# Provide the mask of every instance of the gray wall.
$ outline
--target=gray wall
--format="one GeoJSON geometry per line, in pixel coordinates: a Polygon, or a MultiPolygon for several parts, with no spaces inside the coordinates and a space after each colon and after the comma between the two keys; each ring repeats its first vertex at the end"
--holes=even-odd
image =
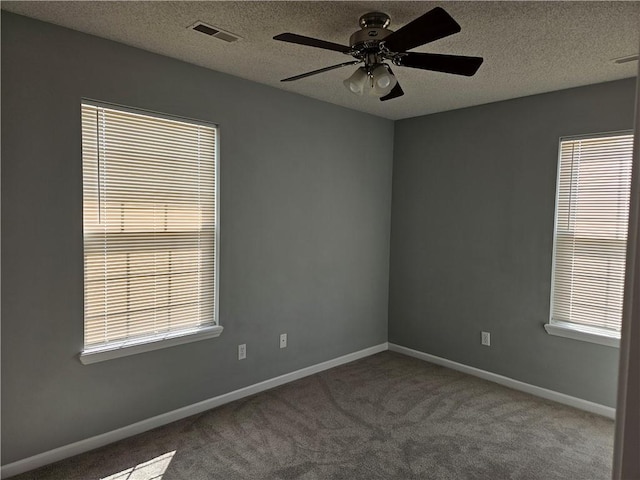
{"type": "Polygon", "coordinates": [[[295,370],[387,341],[388,278],[393,122],[312,100],[87,35],[2,12],[2,465],[295,370]],[[82,204],[80,102],[83,97],[216,122],[221,126],[221,200],[220,321],[225,328],[222,337],[85,366],[76,359],[83,342],[82,204]],[[285,331],[289,336],[289,348],[280,351],[277,336],[285,331]],[[237,344],[247,343],[248,359],[237,361],[237,344]]]}
{"type": "Polygon", "coordinates": [[[512,100],[396,122],[395,134],[388,341],[546,388],[613,407],[616,393],[618,349],[548,335],[543,328],[549,313],[551,267],[558,137],[633,128],[635,78],[512,100]],[[480,330],[492,332],[492,347],[480,345],[480,330]]]}

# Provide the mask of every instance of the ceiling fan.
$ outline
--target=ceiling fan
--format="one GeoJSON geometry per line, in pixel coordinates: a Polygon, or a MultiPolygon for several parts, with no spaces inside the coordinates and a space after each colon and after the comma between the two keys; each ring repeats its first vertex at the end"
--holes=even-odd
{"type": "Polygon", "coordinates": [[[346,66],[363,63],[350,78],[344,81],[345,86],[352,92],[359,95],[368,94],[378,97],[383,101],[399,97],[404,93],[390,67],[384,60],[392,61],[393,65],[467,76],[473,76],[483,62],[483,58],[466,56],[411,52],[406,51],[414,48],[454,34],[460,31],[461,27],[443,8],[436,7],[396,31],[389,30],[390,18],[386,13],[373,12],[363,15],[359,21],[361,29],[351,35],[348,46],[291,33],[284,33],[274,36],[275,40],[335,51],[350,55],[356,59],[287,78],[280,81],[284,82],[293,81],[346,66]]]}

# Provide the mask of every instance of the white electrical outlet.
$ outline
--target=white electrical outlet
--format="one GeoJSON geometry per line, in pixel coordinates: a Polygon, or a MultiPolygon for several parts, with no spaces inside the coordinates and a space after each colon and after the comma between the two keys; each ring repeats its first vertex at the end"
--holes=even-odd
{"type": "Polygon", "coordinates": [[[287,335],[288,334],[284,333],[280,335],[280,349],[288,347],[287,346],[287,335]]]}
{"type": "Polygon", "coordinates": [[[239,360],[246,359],[246,344],[242,344],[238,345],[238,358],[239,360]]]}
{"type": "Polygon", "coordinates": [[[485,331],[481,332],[481,341],[482,345],[489,346],[490,346],[490,332],[483,332],[485,331]]]}

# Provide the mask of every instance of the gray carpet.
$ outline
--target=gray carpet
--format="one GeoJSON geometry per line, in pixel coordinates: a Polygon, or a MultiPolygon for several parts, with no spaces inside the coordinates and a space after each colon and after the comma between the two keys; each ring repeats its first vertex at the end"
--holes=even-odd
{"type": "Polygon", "coordinates": [[[547,401],[454,371],[391,352],[384,352],[218,408],[14,478],[18,480],[96,480],[106,478],[110,480],[313,479],[476,479],[604,480],[610,478],[613,437],[613,421],[547,401]]]}

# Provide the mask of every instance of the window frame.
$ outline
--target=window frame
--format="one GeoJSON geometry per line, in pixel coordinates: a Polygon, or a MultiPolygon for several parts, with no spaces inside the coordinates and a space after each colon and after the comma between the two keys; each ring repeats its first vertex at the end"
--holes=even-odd
{"type": "Polygon", "coordinates": [[[583,341],[611,347],[620,348],[620,333],[607,329],[553,319],[556,265],[558,218],[558,207],[560,191],[559,187],[561,171],[562,145],[563,141],[581,140],[626,135],[634,136],[634,130],[621,130],[619,131],[602,132],[590,134],[563,136],[558,139],[558,153],[556,179],[556,192],[554,206],[554,219],[550,298],[548,322],[544,326],[546,332],[551,335],[583,341]]]}
{"type": "MultiPolygon", "coordinates": [[[[220,324],[219,311],[219,261],[220,239],[220,210],[219,206],[220,192],[219,170],[220,158],[220,127],[217,123],[187,117],[127,106],[82,97],[80,104],[81,108],[85,105],[116,110],[129,113],[162,119],[171,120],[212,128],[215,132],[214,153],[214,186],[215,190],[214,199],[214,245],[213,262],[214,260],[213,325],[164,332],[160,334],[147,335],[111,342],[107,345],[103,345],[92,347],[86,347],[83,333],[83,347],[78,357],[81,363],[85,365],[136,354],[170,347],[220,336],[225,328],[220,324]]],[[[83,275],[83,331],[85,327],[84,312],[85,264],[84,223],[83,219],[82,235],[83,275]]],[[[83,198],[85,189],[83,176],[82,186],[83,198]]],[[[84,169],[84,160],[81,149],[81,161],[84,169]]],[[[82,210],[84,218],[84,199],[82,210]]],[[[83,140],[81,131],[81,146],[83,140]]]]}

